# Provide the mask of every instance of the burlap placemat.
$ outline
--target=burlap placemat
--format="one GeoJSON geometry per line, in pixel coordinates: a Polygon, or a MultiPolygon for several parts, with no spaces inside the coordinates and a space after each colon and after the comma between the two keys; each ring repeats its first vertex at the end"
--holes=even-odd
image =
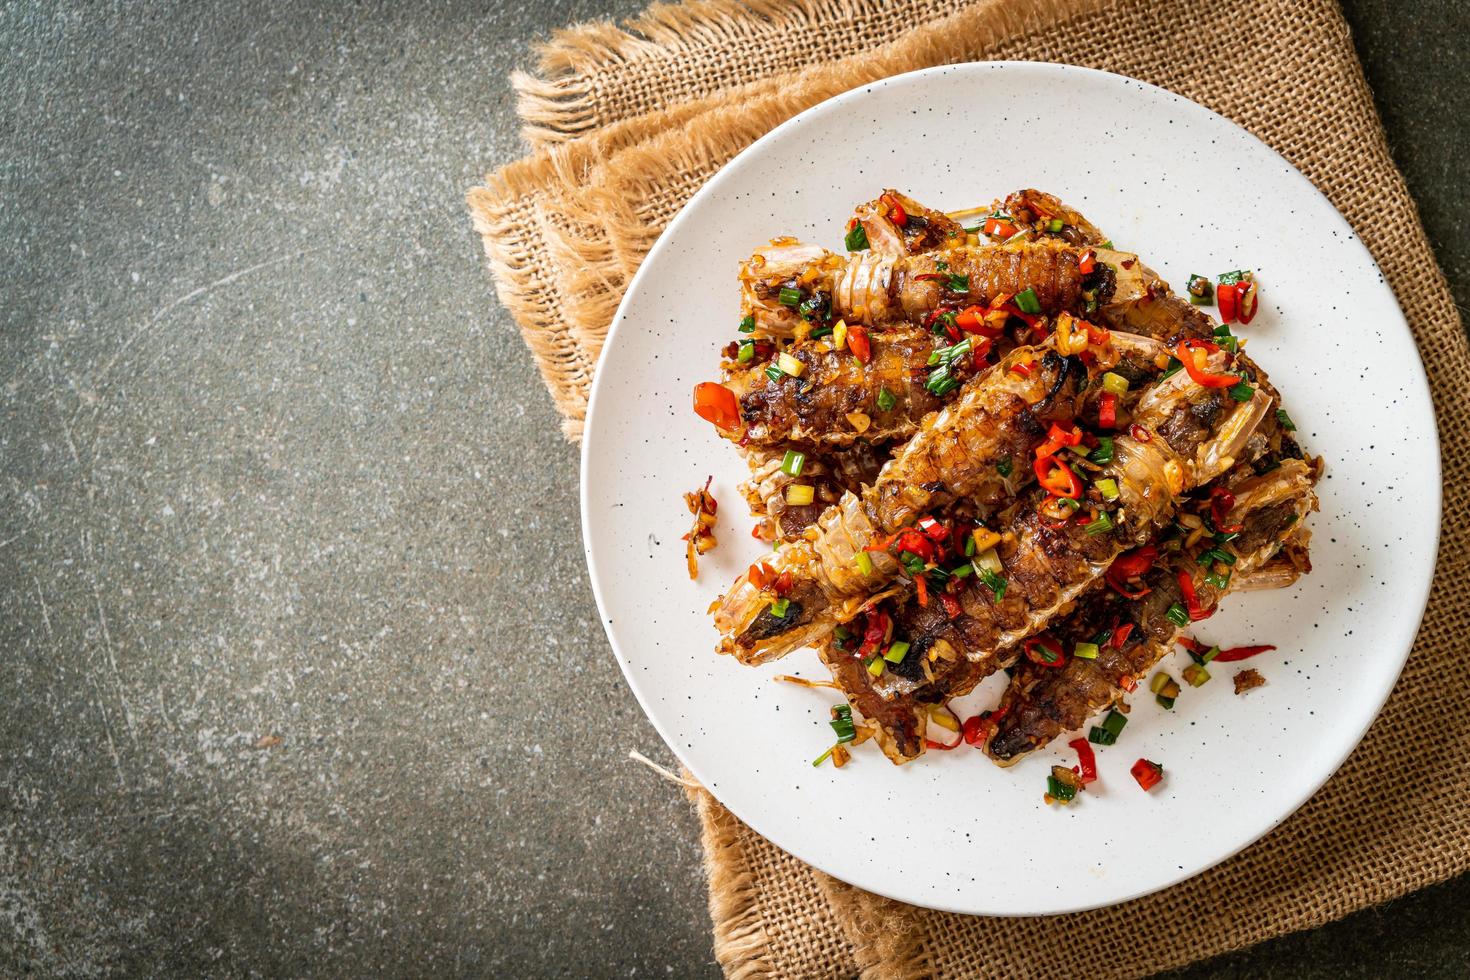
{"type": "MultiPolygon", "coordinates": [[[[1017,0],[960,4],[930,0],[806,0],[800,3],[710,1],[653,8],[625,30],[602,24],[562,32],[545,49],[539,74],[516,79],[534,155],[492,174],[469,197],[499,294],[522,328],[573,439],[578,436],[595,359],[622,290],[660,231],[688,197],[735,153],[790,115],[871,79],[944,62],[991,58],[1059,61],[1116,71],[1169,88],[1230,117],[1279,150],[1321,188],[1358,231],[1400,299],[1426,363],[1444,445],[1455,446],[1470,438],[1470,355],[1458,316],[1387,146],[1339,9],[1329,0],[1270,0],[1175,3],[1017,0]]],[[[1470,699],[1470,673],[1463,670],[1470,605],[1457,585],[1469,570],[1470,463],[1453,454],[1444,459],[1445,507],[1437,581],[1412,657],[1392,698],[1359,749],[1318,795],[1273,833],[1232,860],[1171,890],[1114,908],[1054,918],[994,919],[935,913],[880,899],[815,872],[754,834],[700,789],[692,791],[704,832],[717,957],[730,974],[742,976],[1042,976],[1064,962],[1069,975],[1126,976],[1161,970],[1324,922],[1458,873],[1470,866],[1470,810],[1461,805],[1470,732],[1457,713],[1470,699]]]]}

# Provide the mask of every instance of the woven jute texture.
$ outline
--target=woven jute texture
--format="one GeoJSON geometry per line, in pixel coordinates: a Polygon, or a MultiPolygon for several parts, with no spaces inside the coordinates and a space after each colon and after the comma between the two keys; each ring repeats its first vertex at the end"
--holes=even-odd
{"type": "MultiPolygon", "coordinates": [[[[969,3],[865,0],[708,0],[653,8],[623,30],[607,24],[568,29],[545,47],[539,73],[516,80],[533,155],[489,176],[469,197],[500,297],[516,318],[573,438],[579,437],[591,371],[616,304],[641,258],[682,203],[731,156],[795,112],[873,79],[940,63],[999,58],[1055,61],[1106,69],[1161,85],[1226,115],[1274,146],[1324,191],[1358,231],[1401,301],[1426,364],[1444,445],[1470,440],[1470,357],[1459,317],[1387,147],[1341,14],[1329,0],[1189,0],[1173,3],[1013,0],[969,3]],[[1219,45],[1217,24],[1249,25],[1219,45]]],[[[699,788],[691,792],[703,829],[717,956],[729,974],[742,977],[1043,977],[1065,961],[1069,975],[1126,976],[1146,974],[1318,924],[1454,875],[1470,867],[1470,808],[1463,807],[1470,733],[1459,714],[1470,700],[1470,674],[1461,669],[1470,633],[1470,602],[1456,586],[1470,571],[1470,463],[1453,453],[1444,460],[1445,503],[1437,581],[1413,653],[1390,701],[1362,744],[1321,792],[1271,834],[1229,862],[1162,893],[1109,909],[1053,918],[998,919],[934,913],[878,898],[810,869],[753,833],[699,788]]]]}

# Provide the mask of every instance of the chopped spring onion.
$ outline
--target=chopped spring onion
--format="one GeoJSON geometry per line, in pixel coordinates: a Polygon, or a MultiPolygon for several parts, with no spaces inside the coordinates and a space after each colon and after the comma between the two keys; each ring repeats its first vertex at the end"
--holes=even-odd
{"type": "Polygon", "coordinates": [[[1113,458],[1114,448],[1114,441],[1112,436],[1098,436],[1098,447],[1090,452],[1087,458],[1093,462],[1103,464],[1111,462],[1113,458]]]}
{"type": "Polygon", "coordinates": [[[1176,358],[1172,357],[1169,360],[1165,370],[1160,376],[1160,380],[1166,380],[1175,374],[1183,368],[1183,363],[1176,358]]]}
{"type": "Polygon", "coordinates": [[[1256,389],[1247,382],[1243,380],[1232,387],[1228,390],[1231,398],[1238,402],[1249,402],[1253,397],[1256,389]]]}
{"type": "Polygon", "coordinates": [[[1102,386],[1105,391],[1121,396],[1129,391],[1129,383],[1127,379],[1113,372],[1105,372],[1102,377],[1102,386]]]}
{"type": "Polygon", "coordinates": [[[840,625],[834,628],[834,633],[840,641],[845,641],[852,638],[852,632],[845,625],[840,625]]]}
{"type": "Polygon", "coordinates": [[[1114,530],[1114,526],[1108,512],[1104,511],[1099,511],[1097,517],[1085,526],[1086,533],[1090,536],[1096,536],[1108,533],[1114,530]]]}
{"type": "Polygon", "coordinates": [[[1182,673],[1183,679],[1193,687],[1197,688],[1208,682],[1212,677],[1205,668],[1197,664],[1191,663],[1185,667],[1182,673]]]}
{"type": "Polygon", "coordinates": [[[859,551],[855,558],[855,563],[864,576],[872,575],[874,571],[872,559],[866,551],[859,551]]]}
{"type": "Polygon", "coordinates": [[[754,331],[755,327],[755,320],[753,315],[747,315],[740,320],[738,331],[744,333],[750,333],[754,331]]]}
{"type": "Polygon", "coordinates": [[[985,568],[981,568],[977,564],[976,569],[981,581],[993,594],[996,602],[1001,601],[1005,594],[1008,584],[1005,578],[985,568]]]}
{"type": "Polygon", "coordinates": [[[1094,482],[1094,486],[1102,496],[1104,500],[1110,502],[1118,499],[1120,495],[1119,489],[1115,480],[1108,478],[1094,482]]]}
{"type": "Polygon", "coordinates": [[[884,672],[885,662],[882,657],[874,656],[867,664],[867,670],[872,677],[878,677],[884,672]]]}
{"type": "Polygon", "coordinates": [[[845,246],[848,252],[869,249],[869,242],[864,226],[856,223],[853,228],[845,234],[845,246]]]}
{"type": "Polygon", "coordinates": [[[1181,628],[1187,626],[1191,620],[1188,612],[1183,606],[1178,603],[1173,603],[1166,612],[1166,618],[1173,624],[1181,628]]]}
{"type": "Polygon", "coordinates": [[[969,289],[969,279],[968,275],[950,273],[947,278],[946,285],[949,291],[956,293],[967,293],[969,289]]]}
{"type": "Polygon", "coordinates": [[[807,484],[791,484],[786,487],[785,494],[785,502],[791,506],[806,506],[814,503],[814,486],[807,484]]]}
{"type": "Polygon", "coordinates": [[[1277,409],[1276,416],[1278,421],[1283,429],[1289,432],[1296,431],[1296,425],[1284,409],[1277,409]]]}
{"type": "Polygon", "coordinates": [[[972,342],[968,338],[951,346],[944,346],[936,348],[932,351],[927,360],[927,366],[933,367],[938,364],[947,366],[968,355],[972,349],[972,342]]]}
{"type": "Polygon", "coordinates": [[[1035,315],[1041,313],[1041,305],[1033,287],[1029,287],[1013,296],[1013,301],[1018,309],[1027,314],[1035,315]]]}
{"type": "Polygon", "coordinates": [[[1063,231],[1064,224],[1063,220],[1059,218],[1052,218],[1047,223],[1047,232],[1056,233],[1063,231]]]}
{"type": "Polygon", "coordinates": [[[737,353],[737,362],[742,363],[747,363],[754,359],[755,345],[754,341],[748,340],[739,342],[737,353]]]}
{"type": "Polygon", "coordinates": [[[799,289],[788,287],[782,287],[779,292],[778,297],[778,301],[783,305],[790,307],[796,307],[802,300],[802,294],[799,289]]]}
{"type": "Polygon", "coordinates": [[[959,386],[959,382],[950,373],[948,367],[939,367],[932,372],[925,384],[925,389],[937,396],[942,397],[949,394],[959,386]]]}
{"type": "Polygon", "coordinates": [[[1204,577],[1204,581],[1214,588],[1223,590],[1228,588],[1231,575],[1229,571],[1223,573],[1209,572],[1204,577]]]}
{"type": "Polygon", "coordinates": [[[812,765],[814,768],[819,767],[832,755],[836,745],[830,747],[822,754],[818,758],[813,761],[812,765]]]}
{"type": "Polygon", "coordinates": [[[792,450],[787,450],[784,455],[781,467],[782,472],[794,477],[798,477],[802,474],[806,460],[805,453],[792,450]]]}
{"type": "Polygon", "coordinates": [[[920,574],[924,571],[925,565],[924,560],[918,556],[908,551],[901,551],[899,555],[900,564],[912,575],[916,575],[920,574]]]}
{"type": "Polygon", "coordinates": [[[973,564],[967,563],[949,571],[949,575],[955,578],[965,578],[974,573],[975,570],[973,564]]]}
{"type": "Polygon", "coordinates": [[[832,718],[829,723],[838,737],[838,744],[854,741],[855,737],[855,726],[852,720],[852,707],[848,704],[838,705],[832,708],[832,718]]]}
{"type": "Polygon", "coordinates": [[[1075,645],[1073,653],[1074,657],[1089,660],[1096,660],[1099,654],[1099,645],[1089,642],[1080,642],[1075,645]]]}
{"type": "Polygon", "coordinates": [[[805,318],[809,320],[817,316],[825,310],[827,303],[825,298],[818,294],[803,300],[797,308],[799,313],[805,318]]]}
{"type": "MultiPolygon", "coordinates": [[[[993,545],[988,545],[983,549],[979,547],[980,542],[978,535],[975,539],[979,555],[972,561],[978,573],[987,571],[999,575],[1004,569],[1002,563],[997,554],[993,545]]],[[[977,534],[983,533],[988,535],[993,533],[977,528],[977,534]]]]}
{"type": "Polygon", "coordinates": [[[877,405],[880,411],[886,412],[892,410],[896,404],[896,397],[885,387],[881,387],[877,399],[877,405]]]}
{"type": "Polygon", "coordinates": [[[769,379],[773,381],[779,381],[784,375],[780,368],[775,365],[769,365],[764,372],[769,379]]]}
{"type": "Polygon", "coordinates": [[[789,609],[790,599],[783,597],[775,600],[770,604],[769,610],[774,617],[778,618],[785,618],[789,609]]]}
{"type": "Polygon", "coordinates": [[[1012,463],[1009,457],[999,461],[996,466],[997,471],[1002,478],[1007,478],[1011,475],[1012,469],[1012,463]]]}
{"type": "Polygon", "coordinates": [[[817,339],[831,335],[833,332],[833,328],[828,326],[823,326],[811,330],[807,337],[813,339],[817,339]]]}
{"type": "Polygon", "coordinates": [[[806,365],[788,352],[784,351],[778,355],[777,364],[783,373],[794,377],[800,377],[806,369],[806,365]]]}
{"type": "Polygon", "coordinates": [[[1235,555],[1223,549],[1217,548],[1212,548],[1201,555],[1196,561],[1202,566],[1207,566],[1214,562],[1219,562],[1233,567],[1238,560],[1235,555]]]}
{"type": "Polygon", "coordinates": [[[892,664],[896,665],[902,663],[910,647],[908,642],[895,640],[884,654],[883,659],[892,664]]]}

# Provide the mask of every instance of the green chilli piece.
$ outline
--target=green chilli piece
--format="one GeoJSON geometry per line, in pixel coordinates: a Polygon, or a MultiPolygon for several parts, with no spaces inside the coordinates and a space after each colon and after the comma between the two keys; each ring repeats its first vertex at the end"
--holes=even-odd
{"type": "Polygon", "coordinates": [[[1087,737],[1089,742],[1099,745],[1107,746],[1114,745],[1118,739],[1116,735],[1098,726],[1092,726],[1087,737]]]}
{"type": "Polygon", "coordinates": [[[1192,649],[1188,651],[1190,656],[1196,664],[1203,666],[1214,660],[1221,651],[1218,646],[1213,646],[1202,653],[1198,653],[1192,649]]]}
{"type": "Polygon", "coordinates": [[[1041,305],[1033,287],[1029,287],[1013,296],[1013,301],[1018,309],[1025,313],[1034,315],[1041,313],[1041,305]]]}
{"type": "Polygon", "coordinates": [[[1208,277],[1195,274],[1191,274],[1187,282],[1186,290],[1192,303],[1196,305],[1208,305],[1214,300],[1214,289],[1213,285],[1208,277]]]}
{"type": "Polygon", "coordinates": [[[1062,782],[1054,776],[1048,776],[1048,795],[1061,802],[1069,802],[1074,799],[1077,791],[1075,787],[1062,782]]]}

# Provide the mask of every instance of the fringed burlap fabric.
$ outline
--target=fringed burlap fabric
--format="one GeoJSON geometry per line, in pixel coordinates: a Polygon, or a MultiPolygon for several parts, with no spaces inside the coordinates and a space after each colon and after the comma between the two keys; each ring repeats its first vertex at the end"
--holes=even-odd
{"type": "MultiPolygon", "coordinates": [[[[516,79],[533,155],[490,175],[469,197],[500,297],[519,322],[572,438],[579,437],[591,372],[621,292],[662,228],[698,187],[739,150],[796,112],[872,79],[940,63],[998,58],[1065,62],[1119,72],[1166,87],[1232,118],[1276,148],[1318,185],[1356,228],[1400,299],[1425,359],[1445,446],[1470,442],[1470,355],[1456,310],[1386,144],[1340,11],[1331,0],[1189,0],[1171,4],[1062,0],[956,3],[936,0],[705,0],[653,8],[623,29],[597,24],[560,33],[543,51],[539,74],[516,79]],[[1243,25],[1223,46],[1215,24],[1243,25]]],[[[1154,972],[1327,921],[1464,871],[1470,864],[1470,808],[1463,807],[1470,728],[1459,719],[1470,694],[1463,658],[1470,649],[1470,603],[1457,585],[1470,573],[1470,462],[1454,453],[1444,460],[1445,509],[1436,587],[1409,665],[1380,719],[1337,776],[1297,814],[1243,854],[1181,886],[1112,909],[1045,919],[990,919],[935,913],[880,899],[811,870],[750,831],[701,790],[693,793],[704,831],[717,956],[730,975],[745,977],[1041,977],[1063,954],[1073,976],[1130,976],[1154,972]]]]}

